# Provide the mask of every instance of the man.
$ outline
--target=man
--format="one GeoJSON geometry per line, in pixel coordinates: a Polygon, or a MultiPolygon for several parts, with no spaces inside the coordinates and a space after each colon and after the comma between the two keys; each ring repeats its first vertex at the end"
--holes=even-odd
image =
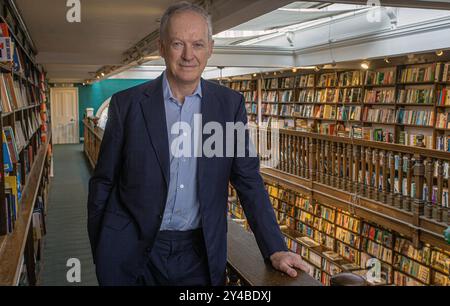
{"type": "Polygon", "coordinates": [[[248,142],[244,141],[246,156],[202,156],[178,153],[194,153],[197,147],[187,145],[183,140],[199,137],[198,131],[194,126],[194,119],[201,114],[202,126],[210,122],[215,122],[225,129],[226,122],[246,124],[247,118],[243,96],[229,89],[201,79],[201,75],[212,52],[213,46],[211,23],[207,14],[201,7],[185,2],[181,2],[170,7],[162,17],[160,28],[160,53],[166,64],[166,71],[157,80],[114,94],[110,102],[108,119],[94,175],[90,180],[88,207],[89,214],[88,229],[98,278],[100,285],[223,285],[225,281],[228,181],[235,187],[262,254],[275,268],[295,277],[297,273],[294,268],[306,269],[298,255],[288,252],[277,223],[260,175],[258,158],[249,156],[248,142]],[[185,123],[193,129],[180,129],[185,123]]]}

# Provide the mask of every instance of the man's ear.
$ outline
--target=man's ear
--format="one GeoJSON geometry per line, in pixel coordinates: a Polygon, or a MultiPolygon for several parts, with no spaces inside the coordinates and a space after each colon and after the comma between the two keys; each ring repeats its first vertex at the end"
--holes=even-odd
{"type": "Polygon", "coordinates": [[[163,58],[165,58],[165,53],[163,41],[160,39],[158,39],[157,42],[159,53],[159,55],[163,58]]]}
{"type": "Polygon", "coordinates": [[[211,40],[208,45],[208,58],[210,58],[212,54],[214,46],[214,40],[211,39],[211,40]]]}

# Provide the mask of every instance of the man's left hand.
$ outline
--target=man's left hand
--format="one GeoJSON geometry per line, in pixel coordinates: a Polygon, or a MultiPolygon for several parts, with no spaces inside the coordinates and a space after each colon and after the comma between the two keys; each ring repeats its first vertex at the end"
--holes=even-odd
{"type": "Polygon", "coordinates": [[[301,256],[295,253],[291,252],[286,252],[276,252],[271,255],[270,258],[272,265],[274,268],[287,274],[292,277],[297,277],[297,271],[293,268],[297,268],[309,273],[309,267],[305,264],[301,258],[301,256]]]}

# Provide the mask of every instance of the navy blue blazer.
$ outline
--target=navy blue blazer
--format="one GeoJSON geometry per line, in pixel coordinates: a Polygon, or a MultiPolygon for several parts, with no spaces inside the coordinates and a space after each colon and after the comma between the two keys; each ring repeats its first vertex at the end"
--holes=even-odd
{"type": "MultiPolygon", "coordinates": [[[[144,269],[145,261],[160,227],[165,206],[169,181],[169,147],[161,77],[154,80],[114,94],[110,102],[108,118],[95,170],[89,182],[88,211],[88,231],[99,285],[134,285],[144,269]]],[[[203,230],[212,285],[224,285],[227,254],[226,249],[228,182],[232,184],[236,190],[263,257],[268,259],[273,252],[287,250],[259,171],[259,157],[250,157],[198,157],[198,190],[203,230]]],[[[243,96],[237,92],[209,81],[201,79],[203,96],[201,107],[203,127],[207,122],[214,121],[219,122],[225,130],[225,122],[247,122],[247,115],[243,96]]],[[[205,135],[203,141],[210,136],[205,135]]]]}

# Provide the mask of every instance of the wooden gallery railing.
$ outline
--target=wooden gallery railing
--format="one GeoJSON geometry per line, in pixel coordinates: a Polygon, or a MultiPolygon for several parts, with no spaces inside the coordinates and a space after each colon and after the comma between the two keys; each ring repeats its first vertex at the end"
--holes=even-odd
{"type": "MultiPolygon", "coordinates": [[[[423,241],[450,251],[449,245],[444,238],[444,232],[449,224],[448,191],[444,191],[444,182],[450,188],[450,178],[448,166],[450,162],[450,153],[423,148],[422,140],[414,147],[378,142],[290,130],[279,130],[279,141],[273,141],[273,152],[270,162],[261,157],[263,178],[278,183],[283,182],[293,188],[310,194],[312,199],[347,210],[361,217],[413,238],[414,244],[418,247],[423,241]],[[444,177],[444,165],[447,169],[444,177]],[[424,194],[424,185],[428,191],[424,194]],[[433,193],[433,186],[438,187],[433,193]]],[[[252,138],[261,152],[263,148],[270,147],[272,133],[266,130],[250,128],[252,138]]]]}
{"type": "MultiPolygon", "coordinates": [[[[252,235],[239,225],[229,220],[228,231],[228,254],[227,277],[229,285],[248,285],[271,286],[319,286],[322,284],[306,273],[301,271],[295,280],[275,270],[264,262],[257,245],[252,235]]],[[[94,126],[93,122],[89,120],[84,120],[84,151],[93,169],[96,164],[103,134],[103,130],[94,126]]]]}

